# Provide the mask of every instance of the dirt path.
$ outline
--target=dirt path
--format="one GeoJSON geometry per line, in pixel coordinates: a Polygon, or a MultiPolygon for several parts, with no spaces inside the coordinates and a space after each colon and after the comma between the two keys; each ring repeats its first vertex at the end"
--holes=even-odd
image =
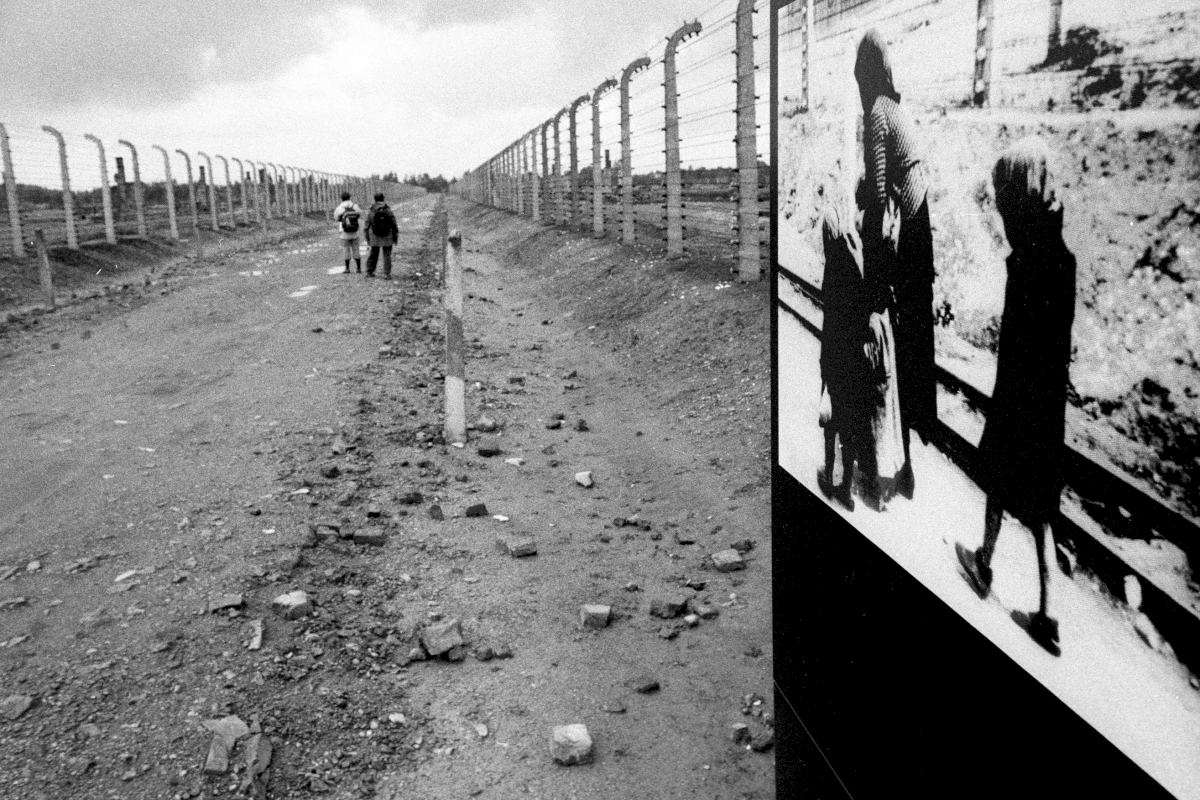
{"type": "Polygon", "coordinates": [[[261,730],[273,747],[266,779],[244,782],[244,794],[364,796],[599,797],[773,797],[773,756],[733,744],[730,725],[745,722],[764,745],[771,731],[771,621],[765,297],[721,283],[711,270],[682,272],[629,250],[528,225],[509,216],[454,206],[453,222],[467,238],[468,419],[487,413],[498,425],[460,450],[441,444],[439,247],[423,239],[433,201],[402,204],[397,281],[328,274],[338,257],[329,235],[192,269],[176,290],[112,314],[93,306],[43,318],[42,329],[17,338],[0,380],[0,497],[0,564],[18,568],[0,584],[0,662],[10,699],[0,722],[0,794],[15,797],[202,797],[236,795],[251,738],[240,739],[230,773],[205,775],[211,733],[200,723],[232,715],[261,730]],[[551,727],[584,722],[595,742],[593,764],[561,768],[548,757],[551,727]],[[466,645],[450,659],[423,659],[422,629],[458,619],[466,645]],[[651,601],[677,596],[717,612],[695,624],[650,616],[651,601]],[[315,601],[313,614],[290,621],[271,611],[272,598],[299,588],[315,601]],[[725,573],[706,568],[705,556],[749,539],[745,570],[725,573]],[[502,534],[532,535],[538,554],[516,559],[495,548],[502,534]],[[614,619],[600,631],[580,627],[579,606],[610,604],[614,619]],[[645,677],[661,687],[644,695],[632,687],[645,677]],[[596,485],[585,490],[573,476],[591,470],[596,485]],[[487,517],[463,516],[475,503],[486,503],[487,517]],[[745,715],[747,694],[769,698],[745,715]],[[261,619],[262,649],[248,649],[261,619]],[[484,458],[478,447],[492,444],[503,452],[484,458]]]}

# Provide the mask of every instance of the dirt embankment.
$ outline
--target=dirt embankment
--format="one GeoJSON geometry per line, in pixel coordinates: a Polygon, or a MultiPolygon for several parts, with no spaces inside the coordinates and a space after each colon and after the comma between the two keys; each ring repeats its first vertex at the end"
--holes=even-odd
{"type": "Polygon", "coordinates": [[[7,328],[2,457],[15,468],[0,479],[0,492],[17,502],[0,512],[0,565],[0,651],[7,696],[0,727],[0,794],[16,797],[406,796],[415,789],[430,797],[757,797],[772,797],[768,314],[765,285],[729,285],[725,266],[678,263],[455,203],[453,224],[465,233],[468,418],[479,424],[463,450],[442,444],[440,243],[428,238],[429,201],[399,205],[402,231],[395,282],[329,273],[341,263],[335,243],[326,235],[177,266],[165,295],[135,287],[136,303],[95,299],[7,328]],[[549,730],[564,723],[586,723],[594,741],[593,764],[567,768],[549,759],[549,730]],[[215,734],[203,724],[230,716],[245,722],[226,772],[205,772],[215,734]],[[307,591],[312,612],[290,620],[272,608],[275,597],[307,591]],[[434,658],[433,632],[455,620],[464,644],[434,658]],[[537,554],[518,558],[496,549],[502,536],[534,538],[537,554]],[[609,605],[610,624],[594,630],[579,623],[582,604],[609,605]],[[737,544],[746,568],[716,571],[709,556],[737,544]],[[730,740],[739,722],[764,753],[730,740]],[[582,470],[594,475],[591,489],[575,481],[582,470]]]}

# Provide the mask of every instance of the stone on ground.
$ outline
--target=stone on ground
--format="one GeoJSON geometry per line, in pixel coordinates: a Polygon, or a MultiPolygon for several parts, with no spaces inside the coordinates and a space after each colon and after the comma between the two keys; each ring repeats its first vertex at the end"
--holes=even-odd
{"type": "Polygon", "coordinates": [[[745,563],[741,555],[736,549],[731,548],[711,555],[711,559],[714,569],[721,572],[729,572],[744,569],[745,563]]]}
{"type": "Polygon", "coordinates": [[[496,538],[496,546],[499,551],[516,558],[529,556],[537,554],[536,542],[531,536],[507,535],[496,538]]]}
{"type": "Polygon", "coordinates": [[[575,479],[576,483],[585,488],[591,488],[594,484],[593,473],[590,471],[583,471],[575,474],[575,479]]]}
{"type": "Polygon", "coordinates": [[[661,598],[656,598],[651,601],[650,610],[650,615],[666,619],[670,619],[679,616],[685,609],[688,601],[686,597],[678,595],[673,597],[661,598]]]}
{"type": "Polygon", "coordinates": [[[21,716],[33,705],[34,699],[32,696],[24,695],[11,695],[0,702],[0,714],[10,721],[15,720],[21,716]]]}
{"type": "Polygon", "coordinates": [[[361,529],[355,532],[353,536],[354,544],[377,546],[384,546],[386,539],[386,534],[384,530],[380,528],[371,527],[361,529]]]}
{"type": "Polygon", "coordinates": [[[582,626],[586,628],[598,629],[606,627],[609,623],[611,616],[611,607],[606,605],[589,604],[581,605],[580,614],[580,621],[582,626]]]}
{"type": "Polygon", "coordinates": [[[571,724],[553,727],[551,741],[551,754],[555,762],[565,765],[571,765],[591,762],[593,742],[584,724],[571,724]]]}
{"type": "Polygon", "coordinates": [[[465,511],[465,516],[469,518],[474,517],[484,517],[488,516],[488,511],[486,505],[481,503],[468,506],[465,511]]]}
{"type": "Polygon", "coordinates": [[[462,647],[464,643],[462,638],[460,624],[457,619],[451,619],[439,623],[427,626],[421,633],[421,642],[429,656],[437,656],[450,653],[452,649],[462,647]]]}
{"type": "Polygon", "coordinates": [[[272,605],[278,613],[286,619],[291,620],[299,619],[311,613],[312,605],[306,592],[301,589],[275,597],[272,605]]]}

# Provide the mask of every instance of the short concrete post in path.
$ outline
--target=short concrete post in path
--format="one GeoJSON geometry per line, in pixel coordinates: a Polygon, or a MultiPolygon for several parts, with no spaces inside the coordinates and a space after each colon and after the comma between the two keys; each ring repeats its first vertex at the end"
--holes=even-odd
{"type": "Polygon", "coordinates": [[[4,125],[0,123],[0,158],[2,156],[3,174],[9,218],[11,228],[14,257],[25,258],[25,252],[19,206],[19,199],[8,136],[4,125]]]}
{"type": "Polygon", "coordinates": [[[753,20],[754,0],[740,0],[735,21],[737,90],[736,123],[736,154],[738,174],[738,274],[741,281],[759,280],[760,274],[759,216],[757,139],[753,20]]]}
{"type": "Polygon", "coordinates": [[[632,159],[630,124],[630,98],[629,85],[633,74],[650,66],[648,57],[641,57],[627,66],[623,72],[620,87],[620,115],[622,159],[621,166],[622,198],[622,244],[631,244],[635,243],[635,225],[633,195],[632,159]]]}
{"type": "Polygon", "coordinates": [[[205,159],[207,166],[207,175],[206,179],[207,185],[208,202],[210,213],[212,230],[218,233],[220,229],[215,189],[215,175],[213,171],[212,160],[206,153],[198,152],[199,156],[205,159]]]}
{"type": "Polygon", "coordinates": [[[55,299],[51,267],[49,259],[43,231],[39,228],[35,230],[34,237],[39,267],[39,281],[49,308],[55,308],[55,299]]]}
{"type": "Polygon", "coordinates": [[[617,86],[617,81],[613,79],[607,79],[598,86],[592,94],[592,156],[593,192],[593,235],[601,238],[604,234],[603,192],[602,179],[603,168],[602,159],[601,124],[599,104],[602,95],[608,90],[617,86]]]}
{"type": "Polygon", "coordinates": [[[589,100],[590,95],[582,95],[572,102],[569,109],[569,133],[570,207],[569,221],[572,229],[578,229],[580,213],[580,196],[577,129],[577,115],[578,107],[589,100]]]}
{"type": "Polygon", "coordinates": [[[667,247],[667,256],[683,256],[682,197],[677,79],[677,71],[675,59],[678,45],[686,38],[700,33],[702,27],[697,20],[680,27],[668,38],[664,58],[665,126],[665,165],[666,197],[665,215],[667,247]]]}
{"type": "Polygon", "coordinates": [[[111,190],[108,177],[105,153],[102,141],[97,137],[91,134],[85,134],[84,138],[97,145],[99,156],[99,165],[101,180],[101,189],[106,241],[111,244],[117,243],[113,213],[111,190]]]}
{"type": "Polygon", "coordinates": [[[138,235],[143,238],[147,238],[148,234],[144,204],[144,187],[141,180],[138,154],[135,147],[131,142],[122,139],[117,142],[130,150],[134,181],[134,197],[138,231],[138,235]]]}
{"type": "Polygon", "coordinates": [[[236,221],[234,216],[233,203],[233,194],[230,170],[228,161],[225,157],[218,154],[214,156],[222,162],[225,176],[226,184],[225,190],[227,212],[229,216],[231,228],[236,228],[236,221]]]}
{"type": "Polygon", "coordinates": [[[78,250],[79,246],[76,232],[73,194],[71,193],[65,141],[62,134],[53,127],[44,125],[41,130],[55,137],[58,144],[61,171],[63,202],[65,218],[67,245],[69,249],[78,250]]]}
{"type": "Polygon", "coordinates": [[[166,149],[158,145],[152,145],[153,149],[157,149],[163,154],[164,162],[165,186],[170,234],[172,239],[177,241],[181,238],[178,229],[175,196],[175,185],[172,178],[169,155],[166,149]]]}
{"type": "Polygon", "coordinates": [[[458,231],[454,229],[446,239],[446,269],[444,297],[446,316],[445,437],[449,442],[466,443],[464,350],[463,317],[463,275],[460,259],[461,237],[458,231]]]}
{"type": "Polygon", "coordinates": [[[977,11],[977,40],[975,56],[975,66],[973,88],[973,103],[977,106],[989,105],[992,39],[994,0],[978,0],[977,11]]]}
{"type": "Polygon", "coordinates": [[[189,203],[191,211],[192,229],[194,238],[198,239],[199,223],[199,219],[195,189],[192,169],[189,155],[181,149],[177,149],[176,152],[184,157],[187,175],[189,203]]]}

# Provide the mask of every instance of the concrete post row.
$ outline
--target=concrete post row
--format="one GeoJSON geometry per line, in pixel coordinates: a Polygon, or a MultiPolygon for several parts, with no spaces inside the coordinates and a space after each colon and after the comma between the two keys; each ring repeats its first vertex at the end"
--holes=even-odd
{"type": "Polygon", "coordinates": [[[540,222],[542,218],[540,193],[542,184],[539,173],[537,153],[537,136],[539,128],[535,128],[527,134],[530,159],[531,199],[531,217],[533,221],[540,222]]]}
{"type": "Polygon", "coordinates": [[[621,141],[622,157],[621,167],[622,237],[622,244],[633,244],[635,240],[635,225],[633,201],[632,156],[631,146],[629,85],[633,74],[649,67],[651,61],[646,57],[641,57],[630,64],[623,71],[620,86],[621,141]]]}
{"type": "Polygon", "coordinates": [[[757,139],[753,22],[754,0],[740,0],[735,20],[737,93],[736,118],[736,151],[738,178],[738,274],[741,281],[758,280],[760,269],[760,249],[758,231],[758,168],[757,139]]]}
{"type": "Polygon", "coordinates": [[[25,258],[25,252],[19,208],[19,199],[13,167],[9,140],[5,126],[0,123],[0,158],[2,158],[3,174],[10,223],[12,234],[13,255],[18,258],[25,258]]]}
{"type": "Polygon", "coordinates": [[[599,103],[603,94],[618,85],[616,80],[610,78],[602,82],[592,93],[592,162],[593,184],[593,235],[598,238],[603,236],[605,227],[603,206],[601,121],[600,116],[599,103]]]}
{"type": "Polygon", "coordinates": [[[548,129],[552,122],[548,120],[540,126],[542,160],[541,161],[542,172],[543,208],[543,221],[552,221],[553,213],[551,197],[552,189],[552,183],[547,136],[548,129]]]}
{"type": "Polygon", "coordinates": [[[234,216],[233,201],[233,193],[232,188],[231,175],[227,158],[219,154],[214,157],[219,159],[223,165],[225,180],[225,185],[226,205],[231,227],[236,227],[236,220],[234,216]]]}
{"type": "Polygon", "coordinates": [[[138,152],[131,142],[122,139],[117,142],[130,150],[134,181],[134,191],[135,209],[139,236],[145,239],[148,235],[144,203],[144,187],[141,180],[138,152]]]}
{"type": "Polygon", "coordinates": [[[163,154],[164,162],[165,186],[168,211],[168,216],[171,239],[180,240],[178,228],[174,186],[170,165],[169,154],[166,149],[158,145],[152,145],[153,149],[159,150],[163,154]]]}
{"type": "Polygon", "coordinates": [[[569,107],[569,162],[570,206],[569,223],[573,230],[579,229],[580,210],[580,196],[577,127],[577,113],[579,106],[589,101],[589,95],[585,94],[575,99],[569,107]]]}
{"type": "Polygon", "coordinates": [[[667,251],[667,256],[683,256],[682,186],[681,175],[677,75],[675,56],[678,45],[689,36],[698,35],[702,28],[697,19],[680,27],[668,38],[664,58],[665,127],[664,125],[666,200],[665,215],[667,251]]]}
{"type": "Polygon", "coordinates": [[[84,138],[97,145],[99,156],[99,165],[101,180],[101,189],[106,241],[111,244],[117,244],[113,214],[112,197],[108,177],[105,153],[102,141],[97,137],[91,134],[85,134],[84,138]]]}
{"type": "Polygon", "coordinates": [[[560,120],[568,110],[564,108],[559,110],[552,119],[553,135],[554,140],[552,170],[553,174],[552,181],[554,205],[553,220],[556,225],[562,224],[564,217],[561,155],[560,138],[560,120]]]}
{"type": "Polygon", "coordinates": [[[58,130],[50,126],[43,125],[42,130],[51,135],[57,140],[59,152],[67,242],[68,249],[79,250],[74,215],[74,203],[70,185],[67,155],[64,137],[58,130]]]}
{"type": "Polygon", "coordinates": [[[215,177],[212,165],[212,160],[206,153],[198,152],[199,156],[205,159],[207,166],[207,190],[212,230],[217,233],[220,230],[215,190],[215,177]]]}
{"type": "MultiPolygon", "coordinates": [[[[249,225],[249,216],[247,204],[247,197],[246,186],[247,178],[245,166],[241,159],[231,156],[229,160],[233,161],[237,168],[239,177],[239,196],[242,213],[243,222],[249,225]]],[[[234,221],[235,226],[237,221],[234,221]]]]}

